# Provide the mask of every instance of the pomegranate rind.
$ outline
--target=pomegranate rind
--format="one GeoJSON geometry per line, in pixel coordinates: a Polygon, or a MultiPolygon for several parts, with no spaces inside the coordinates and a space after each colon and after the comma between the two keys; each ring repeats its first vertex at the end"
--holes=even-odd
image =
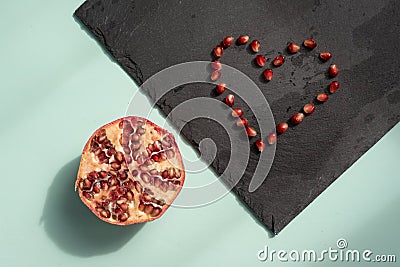
{"type": "MultiPolygon", "coordinates": [[[[89,208],[96,217],[108,223],[122,226],[146,222],[155,220],[161,217],[178,195],[184,183],[185,175],[184,166],[180,152],[174,137],[171,133],[150,121],[144,118],[135,116],[129,116],[127,117],[123,117],[102,126],[93,133],[85,145],[81,157],[77,178],[75,184],[75,191],[78,191],[78,194],[83,203],[89,208]],[[172,193],[169,194],[170,198],[160,209],[161,209],[158,215],[154,216],[149,216],[129,217],[129,219],[125,221],[121,221],[111,218],[106,218],[100,215],[100,211],[96,210],[96,205],[93,201],[89,200],[83,195],[85,191],[80,189],[79,184],[82,180],[90,171],[94,171],[99,169],[97,164],[91,160],[93,157],[92,152],[90,152],[90,148],[93,138],[99,135],[103,129],[114,134],[120,133],[118,135],[113,137],[112,143],[115,143],[118,139],[123,130],[118,127],[124,121],[129,121],[133,122],[138,121],[144,121],[147,128],[153,129],[161,136],[167,136],[175,154],[174,159],[180,170],[179,184],[176,184],[175,189],[172,193]]],[[[134,180],[129,169],[129,179],[134,180]]],[[[135,207],[138,207],[139,203],[135,203],[135,207]]]]}

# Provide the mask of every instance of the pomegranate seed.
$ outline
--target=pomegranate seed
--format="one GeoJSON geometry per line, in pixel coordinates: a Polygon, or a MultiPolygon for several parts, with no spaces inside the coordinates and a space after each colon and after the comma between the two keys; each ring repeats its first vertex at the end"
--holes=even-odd
{"type": "Polygon", "coordinates": [[[332,54],[328,52],[322,52],[319,54],[319,58],[324,62],[325,62],[332,58],[332,54]]]}
{"type": "Polygon", "coordinates": [[[266,69],[263,73],[264,77],[267,81],[271,81],[273,76],[273,70],[271,69],[266,69]]]}
{"type": "Polygon", "coordinates": [[[242,108],[234,108],[232,112],[232,116],[235,117],[241,117],[243,115],[243,111],[242,108]]]}
{"type": "Polygon", "coordinates": [[[264,142],[260,139],[256,141],[255,144],[260,152],[262,152],[264,150],[265,146],[264,142]]]}
{"type": "Polygon", "coordinates": [[[256,59],[256,61],[257,65],[261,67],[265,66],[266,62],[266,58],[262,55],[257,55],[255,59],[256,59]]]}
{"type": "Polygon", "coordinates": [[[329,75],[332,77],[336,77],[338,75],[338,71],[339,71],[336,65],[335,64],[331,64],[333,65],[330,65],[329,70],[329,75]]]}
{"type": "Polygon", "coordinates": [[[224,83],[220,83],[222,84],[218,84],[215,89],[218,94],[220,94],[224,93],[226,89],[226,84],[224,83]]]}
{"type": "Polygon", "coordinates": [[[214,60],[211,64],[212,69],[215,70],[221,70],[222,68],[222,66],[219,60],[214,60]]]}
{"type": "Polygon", "coordinates": [[[250,45],[251,50],[255,53],[259,52],[260,44],[261,43],[257,40],[253,40],[250,45]]]}
{"type": "Polygon", "coordinates": [[[298,125],[299,124],[303,121],[304,117],[304,114],[302,113],[298,113],[294,114],[291,118],[291,122],[295,125],[298,125]]]}
{"type": "Polygon", "coordinates": [[[288,45],[287,49],[289,53],[294,54],[298,52],[300,50],[300,46],[296,44],[293,42],[292,42],[288,45]]]}
{"type": "Polygon", "coordinates": [[[332,94],[338,90],[339,86],[339,82],[335,81],[333,81],[332,83],[331,81],[329,88],[329,92],[332,94]]]}
{"type": "Polygon", "coordinates": [[[247,127],[248,125],[248,120],[245,118],[241,118],[237,120],[236,125],[239,127],[247,127]]]}
{"type": "Polygon", "coordinates": [[[328,99],[328,95],[325,93],[321,93],[317,95],[316,99],[320,102],[326,102],[328,99]]]}
{"type": "Polygon", "coordinates": [[[273,65],[276,67],[278,67],[282,65],[285,61],[285,60],[284,56],[280,55],[278,55],[273,61],[273,65]]]}
{"type": "Polygon", "coordinates": [[[230,94],[228,94],[225,99],[225,103],[229,106],[230,106],[230,107],[234,105],[234,95],[230,94]]]}
{"type": "Polygon", "coordinates": [[[217,57],[221,57],[223,54],[223,47],[219,45],[217,45],[214,49],[213,51],[215,56],[217,57]]]}
{"type": "Polygon", "coordinates": [[[212,71],[210,79],[213,81],[214,81],[218,80],[221,76],[221,73],[217,70],[213,70],[215,71],[212,71]]]}
{"type": "Polygon", "coordinates": [[[245,35],[240,35],[242,36],[239,36],[237,41],[238,45],[242,45],[247,43],[249,39],[249,36],[245,35]]]}
{"type": "Polygon", "coordinates": [[[276,142],[277,138],[277,137],[276,133],[271,133],[269,136],[268,134],[267,141],[270,145],[272,145],[276,142]]]}
{"type": "Polygon", "coordinates": [[[253,128],[248,126],[246,128],[246,132],[249,137],[253,137],[257,135],[257,131],[253,128]]]}
{"type": "Polygon", "coordinates": [[[303,45],[308,48],[310,49],[314,49],[316,47],[316,43],[314,39],[310,38],[305,40],[304,39],[303,45]]]}
{"type": "Polygon", "coordinates": [[[304,104],[303,110],[306,115],[312,114],[313,113],[315,109],[315,105],[313,104],[306,104],[305,106],[304,104]]]}
{"type": "Polygon", "coordinates": [[[288,128],[288,124],[286,123],[279,123],[276,128],[277,133],[280,134],[284,133],[288,128]]]}
{"type": "Polygon", "coordinates": [[[223,39],[222,44],[225,48],[226,48],[230,47],[234,40],[234,37],[231,36],[227,36],[223,39]]]}

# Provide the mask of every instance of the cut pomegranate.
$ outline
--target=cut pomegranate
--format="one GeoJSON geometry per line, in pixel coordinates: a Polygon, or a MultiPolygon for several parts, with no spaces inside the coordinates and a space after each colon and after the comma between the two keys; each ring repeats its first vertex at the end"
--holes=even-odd
{"type": "Polygon", "coordinates": [[[217,45],[214,49],[213,51],[215,56],[217,57],[221,57],[222,56],[224,51],[223,52],[223,47],[219,45],[217,45]]]}
{"type": "Polygon", "coordinates": [[[305,106],[304,104],[303,110],[306,115],[309,115],[313,113],[315,109],[315,105],[313,104],[306,104],[305,106]]]}
{"type": "Polygon", "coordinates": [[[339,71],[337,67],[337,65],[333,64],[331,66],[330,64],[329,71],[329,76],[332,77],[336,77],[338,75],[338,71],[339,71]]]}
{"type": "Polygon", "coordinates": [[[256,141],[255,144],[259,151],[261,152],[263,151],[265,147],[265,143],[260,139],[256,141]]]}
{"type": "Polygon", "coordinates": [[[232,44],[234,40],[234,37],[230,36],[227,36],[223,39],[222,44],[222,45],[226,48],[230,47],[232,44]]]}
{"type": "Polygon", "coordinates": [[[245,35],[242,35],[238,37],[237,42],[238,45],[242,45],[247,43],[249,39],[249,36],[245,35]]]}
{"type": "Polygon", "coordinates": [[[232,107],[234,104],[234,95],[230,94],[228,94],[225,99],[225,102],[228,106],[232,107]]]}
{"type": "Polygon", "coordinates": [[[243,114],[244,113],[242,108],[234,108],[232,112],[232,116],[235,117],[241,117],[243,114]]]}
{"type": "Polygon", "coordinates": [[[214,81],[218,80],[221,76],[221,75],[220,71],[216,70],[212,71],[210,78],[213,82],[214,81]]]}
{"type": "Polygon", "coordinates": [[[214,60],[211,64],[212,69],[215,70],[220,70],[222,69],[222,65],[219,60],[214,60]]]}
{"type": "Polygon", "coordinates": [[[253,137],[257,135],[257,131],[253,128],[248,126],[246,128],[246,132],[249,137],[253,137]]]}
{"type": "Polygon", "coordinates": [[[257,55],[255,59],[258,66],[262,67],[265,66],[266,62],[266,60],[265,56],[261,55],[257,55]]]}
{"type": "Polygon", "coordinates": [[[314,49],[316,47],[316,43],[314,39],[310,38],[305,40],[304,39],[303,45],[308,48],[310,49],[314,49]]]}
{"type": "Polygon", "coordinates": [[[106,222],[118,225],[126,225],[150,221],[158,218],[167,210],[182,188],[185,178],[185,172],[179,149],[172,134],[143,118],[131,116],[119,119],[101,127],[90,137],[83,150],[75,187],[82,201],[97,217],[106,222]]]}
{"type": "Polygon", "coordinates": [[[241,118],[237,120],[236,125],[239,127],[247,127],[248,125],[248,120],[245,118],[241,118]]]}
{"type": "Polygon", "coordinates": [[[220,94],[224,93],[226,89],[226,84],[224,83],[220,83],[222,84],[218,84],[215,89],[218,94],[220,94]]]}
{"type": "Polygon", "coordinates": [[[335,81],[334,81],[330,83],[329,88],[329,92],[332,94],[338,90],[339,86],[339,82],[335,81]]]}
{"type": "Polygon", "coordinates": [[[255,53],[258,53],[259,51],[260,46],[260,42],[257,40],[253,40],[250,45],[251,50],[255,53]]]}
{"type": "Polygon", "coordinates": [[[300,46],[296,44],[293,42],[292,42],[288,45],[287,49],[289,53],[294,54],[298,52],[300,50],[300,46]]]}
{"type": "Polygon", "coordinates": [[[264,77],[267,81],[271,81],[273,76],[273,70],[271,69],[266,69],[263,73],[264,77]]]}
{"type": "Polygon", "coordinates": [[[299,124],[303,121],[304,117],[304,114],[302,113],[298,113],[294,114],[291,118],[291,122],[295,125],[298,125],[299,124]]]}
{"type": "Polygon", "coordinates": [[[274,66],[277,67],[281,66],[285,61],[285,57],[282,55],[278,55],[278,56],[274,58],[273,63],[274,66]]]}
{"type": "Polygon", "coordinates": [[[325,93],[321,93],[317,95],[316,99],[320,102],[326,102],[328,99],[328,95],[325,93]]]}
{"type": "Polygon", "coordinates": [[[321,52],[319,55],[320,59],[324,62],[325,62],[332,58],[332,54],[329,52],[321,52]]]}
{"type": "Polygon", "coordinates": [[[286,123],[279,123],[276,128],[277,133],[280,134],[281,134],[287,131],[288,127],[288,124],[286,123]]]}

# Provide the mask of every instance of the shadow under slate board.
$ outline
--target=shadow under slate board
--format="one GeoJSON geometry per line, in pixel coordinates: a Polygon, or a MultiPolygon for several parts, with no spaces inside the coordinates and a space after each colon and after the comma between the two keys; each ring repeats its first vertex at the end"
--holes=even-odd
{"type": "MultiPolygon", "coordinates": [[[[340,83],[340,88],[326,103],[317,106],[316,111],[299,125],[290,129],[279,138],[275,157],[271,170],[262,185],[253,194],[247,190],[259,156],[253,148],[245,174],[233,190],[263,224],[274,233],[280,232],[285,226],[400,120],[399,51],[394,45],[399,42],[400,22],[400,2],[396,1],[291,1],[246,1],[236,0],[216,1],[206,0],[202,1],[172,0],[154,1],[88,0],[74,13],[111,54],[128,74],[140,85],[154,74],[172,65],[189,61],[210,60],[210,51],[227,35],[239,36],[244,33],[261,42],[261,52],[271,58],[285,51],[288,41],[302,42],[306,38],[313,37],[317,42],[317,47],[311,51],[303,48],[296,55],[287,55],[285,64],[275,70],[273,80],[266,84],[260,77],[263,69],[254,67],[251,62],[255,57],[243,46],[233,46],[225,51],[222,61],[246,74],[259,86],[269,103],[276,122],[286,121],[293,114],[297,112],[308,102],[312,102],[318,92],[325,90],[330,81],[325,74],[330,62],[321,64],[316,53],[327,50],[333,54],[331,62],[337,64],[340,70],[337,79],[340,83]]],[[[229,140],[216,123],[205,118],[190,121],[183,129],[182,134],[198,149],[199,141],[207,137],[212,138],[217,145],[218,151],[212,166],[218,174],[222,174],[230,158],[229,140]]],[[[179,104],[189,99],[205,96],[222,100],[225,95],[213,96],[211,84],[189,84],[172,90],[156,104],[166,115],[179,104]]],[[[245,112],[251,111],[239,98],[234,105],[245,107],[245,112]]],[[[255,120],[251,115],[247,115],[250,125],[256,125],[255,120]]]]}

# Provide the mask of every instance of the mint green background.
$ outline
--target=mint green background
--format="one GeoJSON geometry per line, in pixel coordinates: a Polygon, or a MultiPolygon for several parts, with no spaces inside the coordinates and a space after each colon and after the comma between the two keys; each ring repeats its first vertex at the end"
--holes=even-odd
{"type": "MultiPolygon", "coordinates": [[[[71,15],[83,0],[63,1],[37,1],[3,1],[1,5],[0,30],[1,34],[0,51],[1,94],[0,105],[1,137],[0,141],[2,169],[1,182],[2,213],[0,222],[1,244],[0,261],[3,266],[204,266],[208,263],[212,266],[266,266],[272,263],[257,261],[257,251],[267,245],[272,249],[309,249],[322,250],[335,245],[337,238],[346,238],[351,249],[370,249],[378,254],[396,254],[400,262],[400,218],[399,214],[400,198],[399,189],[400,125],[396,126],[295,219],[277,237],[272,237],[237,200],[233,194],[229,194],[221,200],[209,206],[193,209],[171,208],[159,221],[127,227],[116,227],[103,223],[92,216],[76,197],[73,187],[80,153],[87,139],[97,127],[124,115],[126,106],[137,88],[130,78],[106,56],[98,44],[84,32],[71,15]]],[[[189,184],[204,179],[214,180],[215,176],[209,169],[199,174],[191,174],[186,178],[189,184]]],[[[186,157],[196,159],[195,152],[181,140],[181,150],[186,157]]],[[[151,119],[163,124],[163,119],[156,111],[151,119]]],[[[150,106],[145,99],[138,104],[138,110],[150,106]]],[[[284,267],[297,264],[284,263],[284,267]]],[[[336,265],[325,261],[326,266],[336,265]]],[[[397,264],[374,264],[380,266],[397,264]]]]}

